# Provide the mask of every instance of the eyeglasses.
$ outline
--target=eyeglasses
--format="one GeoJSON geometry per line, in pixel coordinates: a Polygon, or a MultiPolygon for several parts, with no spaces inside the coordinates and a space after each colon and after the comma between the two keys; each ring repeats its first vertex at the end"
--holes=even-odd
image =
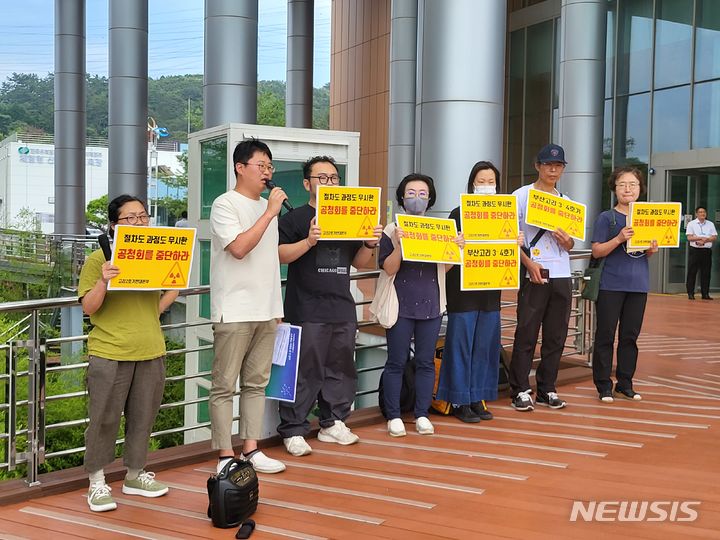
{"type": "Polygon", "coordinates": [[[247,162],[242,164],[247,165],[254,165],[258,167],[261,171],[266,171],[266,170],[271,173],[272,173],[276,170],[273,164],[271,163],[267,164],[263,162],[253,163],[247,162]]]}
{"type": "Polygon", "coordinates": [[[325,185],[329,183],[334,184],[340,184],[340,176],[336,174],[329,175],[325,174],[320,174],[318,175],[312,175],[308,178],[316,178],[320,184],[325,185]]]}
{"type": "Polygon", "coordinates": [[[623,189],[636,189],[640,187],[640,186],[639,182],[631,182],[629,183],[618,183],[616,184],[616,188],[623,189]]]}
{"type": "Polygon", "coordinates": [[[118,219],[118,221],[126,220],[128,224],[134,225],[140,222],[147,223],[149,222],[149,215],[145,214],[138,215],[129,215],[118,219]]]}
{"type": "Polygon", "coordinates": [[[407,190],[404,195],[405,198],[412,198],[429,199],[429,193],[426,191],[422,190],[417,192],[414,190],[407,190]]]}

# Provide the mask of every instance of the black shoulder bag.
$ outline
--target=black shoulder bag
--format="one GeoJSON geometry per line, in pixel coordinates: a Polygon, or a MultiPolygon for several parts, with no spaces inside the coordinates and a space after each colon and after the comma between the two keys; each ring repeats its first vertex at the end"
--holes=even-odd
{"type": "MultiPolygon", "coordinates": [[[[605,262],[605,257],[597,259],[591,256],[588,267],[585,269],[583,279],[583,287],[581,293],[581,297],[592,302],[596,302],[598,297],[601,277],[605,262]]],[[[610,237],[608,240],[614,236],[617,223],[616,222],[615,211],[611,209],[611,216],[610,237]]]]}

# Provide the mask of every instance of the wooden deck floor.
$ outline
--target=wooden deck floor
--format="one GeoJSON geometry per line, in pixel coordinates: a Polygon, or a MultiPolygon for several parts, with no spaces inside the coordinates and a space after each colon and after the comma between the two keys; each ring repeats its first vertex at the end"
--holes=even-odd
{"type": "MultiPolygon", "coordinates": [[[[533,540],[626,537],[651,539],[720,538],[720,301],[692,303],[678,296],[651,296],[641,347],[636,389],[644,394],[643,402],[617,401],[612,404],[600,404],[590,379],[558,388],[570,406],[554,412],[540,407],[530,414],[513,411],[506,397],[491,405],[496,420],[471,426],[450,418],[434,417],[435,436],[419,436],[409,430],[407,438],[389,439],[381,422],[356,429],[362,442],[349,448],[309,440],[315,452],[309,456],[293,459],[280,447],[268,448],[267,453],[285,461],[289,469],[280,475],[261,475],[261,503],[254,517],[258,525],[252,538],[314,538],[461,539],[521,538],[533,540]],[[683,511],[662,521],[621,522],[569,521],[574,501],[669,501],[663,508],[671,514],[671,502],[698,501],[696,521],[684,522],[670,520],[687,516],[683,511]]],[[[112,483],[118,510],[98,515],[88,510],[82,489],[0,508],[0,538],[233,538],[235,530],[213,529],[206,517],[205,481],[215,462],[207,461],[162,472],[157,476],[173,488],[167,496],[152,500],[122,495],[119,482],[112,483]]],[[[611,505],[603,516],[614,516],[611,505]]]]}

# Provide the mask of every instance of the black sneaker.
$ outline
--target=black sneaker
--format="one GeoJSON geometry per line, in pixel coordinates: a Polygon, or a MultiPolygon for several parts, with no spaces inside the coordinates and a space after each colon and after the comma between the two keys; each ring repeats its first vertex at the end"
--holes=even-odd
{"type": "Polygon", "coordinates": [[[546,406],[553,409],[558,409],[566,407],[566,402],[558,397],[558,394],[555,392],[549,392],[545,395],[538,392],[536,399],[536,403],[540,405],[546,406]]]}
{"type": "Polygon", "coordinates": [[[636,401],[642,400],[642,396],[638,393],[631,389],[621,389],[615,386],[615,394],[623,398],[636,401]]]}
{"type": "Polygon", "coordinates": [[[533,400],[532,399],[527,391],[518,393],[515,397],[513,397],[511,402],[511,406],[517,410],[522,411],[530,411],[534,410],[533,400]]]}
{"type": "Polygon", "coordinates": [[[470,423],[477,423],[481,421],[480,416],[476,415],[471,406],[469,405],[462,405],[457,407],[453,407],[453,415],[459,419],[463,422],[470,423]]]}
{"type": "Polygon", "coordinates": [[[614,400],[612,393],[612,391],[608,390],[609,391],[604,391],[599,393],[599,400],[605,403],[612,403],[614,400]]]}
{"type": "Polygon", "coordinates": [[[493,420],[493,415],[488,409],[484,400],[483,401],[475,402],[470,405],[474,413],[478,416],[483,420],[493,420]]]}

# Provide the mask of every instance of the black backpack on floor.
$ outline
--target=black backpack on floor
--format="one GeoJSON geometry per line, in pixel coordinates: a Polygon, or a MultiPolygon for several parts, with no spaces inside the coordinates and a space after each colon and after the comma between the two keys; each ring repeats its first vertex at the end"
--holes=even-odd
{"type": "Polygon", "coordinates": [[[220,528],[229,528],[238,526],[255,512],[257,508],[259,493],[258,477],[250,462],[233,458],[228,461],[219,473],[210,477],[207,481],[207,488],[209,501],[208,516],[212,520],[213,526],[220,528]]]}

